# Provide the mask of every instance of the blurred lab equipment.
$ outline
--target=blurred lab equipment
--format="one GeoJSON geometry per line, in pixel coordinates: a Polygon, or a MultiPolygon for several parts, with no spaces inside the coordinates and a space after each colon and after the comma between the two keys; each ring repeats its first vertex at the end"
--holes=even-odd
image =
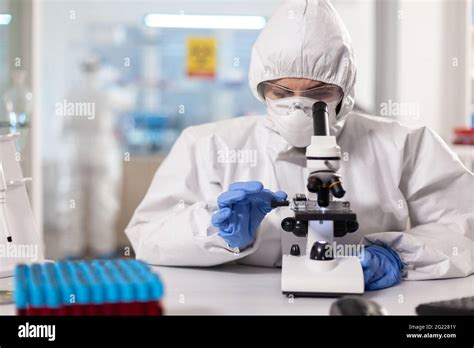
{"type": "Polygon", "coordinates": [[[124,150],[133,154],[146,155],[161,153],[166,153],[171,147],[179,132],[177,128],[176,117],[172,110],[176,111],[176,107],[171,108],[163,95],[169,84],[163,77],[162,64],[163,52],[156,46],[162,44],[163,38],[159,31],[147,28],[135,34],[139,44],[136,51],[140,53],[136,59],[139,61],[137,70],[132,70],[137,96],[137,102],[135,108],[122,119],[122,139],[124,150]]]}
{"type": "Polygon", "coordinates": [[[474,316],[474,296],[469,296],[471,297],[467,297],[449,300],[433,302],[422,304],[417,306],[415,310],[418,315],[448,316],[455,315],[465,315],[474,316]]]}
{"type": "Polygon", "coordinates": [[[16,134],[0,135],[0,229],[0,278],[12,276],[15,265],[19,263],[29,263],[43,259],[42,242],[35,225],[32,211],[25,184],[31,178],[23,178],[20,163],[16,158],[17,151],[15,145],[15,141],[20,135],[16,134]]]}
{"type": "Polygon", "coordinates": [[[100,257],[111,256],[116,250],[116,220],[119,207],[122,165],[120,148],[116,133],[116,125],[119,112],[130,108],[134,101],[126,90],[122,90],[116,86],[117,73],[114,69],[101,65],[97,57],[92,55],[81,63],[82,81],[70,91],[64,100],[56,105],[56,115],[62,117],[63,123],[61,138],[63,148],[59,155],[58,174],[57,226],[60,233],[60,247],[63,257],[74,258],[82,256],[88,247],[93,254],[100,257]]]}
{"type": "Polygon", "coordinates": [[[454,136],[452,148],[459,158],[470,171],[474,172],[474,128],[473,127],[469,128],[454,128],[454,136]]]}
{"type": "MultiPolygon", "coordinates": [[[[222,30],[177,28],[123,27],[127,41],[116,43],[94,40],[87,44],[111,65],[123,72],[123,79],[136,88],[137,100],[135,107],[121,119],[121,137],[124,150],[134,155],[145,156],[166,155],[182,130],[188,126],[249,114],[263,113],[264,109],[252,96],[248,89],[246,77],[248,68],[251,46],[258,34],[258,30],[242,30],[232,29],[222,30]]],[[[90,29],[90,36],[94,38],[108,28],[98,23],[90,29]]]]}
{"type": "Polygon", "coordinates": [[[12,243],[12,237],[8,225],[7,217],[6,212],[6,208],[7,192],[8,188],[2,163],[0,163],[0,221],[2,233],[6,236],[7,242],[12,243]]]}
{"type": "Polygon", "coordinates": [[[6,91],[3,96],[3,100],[6,111],[6,117],[2,117],[0,124],[0,130],[1,134],[15,133],[19,131],[20,135],[17,141],[17,148],[21,151],[25,145],[28,133],[27,131],[30,121],[32,109],[32,93],[26,83],[27,73],[25,70],[15,70],[11,72],[12,80],[12,87],[6,91]]]}
{"type": "Polygon", "coordinates": [[[0,290],[0,306],[3,305],[5,305],[14,304],[13,291],[6,290],[0,290]]]}
{"type": "Polygon", "coordinates": [[[460,145],[469,145],[474,146],[474,128],[455,128],[454,131],[455,138],[454,139],[453,144],[460,145]]]}
{"type": "Polygon", "coordinates": [[[336,137],[329,134],[329,109],[327,104],[321,100],[312,105],[313,133],[310,144],[306,150],[307,166],[310,174],[307,180],[307,188],[309,192],[317,194],[317,201],[309,199],[303,194],[297,194],[292,201],[273,202],[273,206],[290,206],[294,213],[294,217],[288,217],[282,220],[281,226],[284,231],[293,233],[296,237],[307,237],[305,254],[301,255],[298,244],[294,244],[290,251],[283,250],[281,287],[283,294],[297,296],[338,296],[352,294],[362,294],[364,290],[364,278],[360,262],[356,255],[335,255],[334,237],[342,237],[349,233],[356,232],[359,226],[356,215],[351,209],[348,201],[334,201],[333,198],[342,199],[345,194],[342,184],[342,180],[338,172],[340,168],[341,150],[336,141],[336,137]]]}
{"type": "Polygon", "coordinates": [[[385,308],[382,307],[377,303],[373,301],[367,300],[361,297],[347,296],[341,298],[337,300],[331,305],[330,310],[330,315],[339,316],[372,316],[387,315],[388,313],[385,308]]]}
{"type": "Polygon", "coordinates": [[[172,145],[178,133],[172,123],[172,118],[165,114],[140,112],[133,112],[123,118],[122,125],[122,139],[125,150],[135,154],[144,154],[165,153],[172,145]]]}
{"type": "Polygon", "coordinates": [[[14,289],[14,296],[18,315],[69,315],[102,316],[109,315],[128,316],[161,315],[163,311],[161,300],[163,296],[163,287],[160,277],[151,270],[149,266],[140,261],[120,259],[120,260],[61,261],[54,263],[35,263],[31,265],[18,265],[15,270],[14,289]],[[75,301],[71,302],[71,292],[75,293],[75,301]]]}

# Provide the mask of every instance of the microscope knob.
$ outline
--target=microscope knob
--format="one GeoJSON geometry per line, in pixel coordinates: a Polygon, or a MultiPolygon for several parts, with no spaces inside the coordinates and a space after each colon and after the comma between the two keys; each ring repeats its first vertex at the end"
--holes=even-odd
{"type": "Polygon", "coordinates": [[[293,232],[294,235],[298,237],[304,237],[307,235],[308,229],[308,221],[306,221],[296,220],[296,223],[293,232]]]}
{"type": "Polygon", "coordinates": [[[294,244],[291,246],[290,255],[295,256],[299,256],[300,254],[300,248],[298,244],[294,244]]]}
{"type": "Polygon", "coordinates": [[[334,221],[333,228],[335,237],[343,237],[348,232],[347,228],[348,226],[346,222],[347,221],[334,221]]]}
{"type": "Polygon", "coordinates": [[[322,181],[318,178],[315,176],[309,176],[308,179],[307,184],[307,188],[309,192],[315,193],[319,192],[320,189],[323,185],[322,181]]]}
{"type": "Polygon", "coordinates": [[[353,220],[349,221],[334,221],[333,230],[334,228],[334,236],[337,237],[342,237],[348,233],[350,233],[354,232],[358,230],[359,226],[358,222],[356,220],[353,220]]]}
{"type": "Polygon", "coordinates": [[[359,226],[358,222],[355,220],[351,220],[353,221],[347,221],[347,232],[352,233],[350,232],[354,232],[358,230],[359,226]]]}
{"type": "Polygon", "coordinates": [[[314,243],[311,249],[310,254],[310,259],[315,260],[322,261],[333,260],[333,257],[331,247],[327,242],[323,241],[319,241],[314,243]]]}
{"type": "Polygon", "coordinates": [[[295,228],[296,222],[296,220],[295,219],[291,217],[286,217],[288,218],[283,219],[281,223],[281,226],[284,231],[289,232],[293,232],[295,228]]]}

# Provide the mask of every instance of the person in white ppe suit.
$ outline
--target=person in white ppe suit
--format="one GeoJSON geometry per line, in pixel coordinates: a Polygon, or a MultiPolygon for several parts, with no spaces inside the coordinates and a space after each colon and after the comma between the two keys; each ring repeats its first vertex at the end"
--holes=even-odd
{"type": "Polygon", "coordinates": [[[328,102],[331,114],[331,129],[346,160],[341,161],[341,171],[347,198],[357,215],[360,226],[357,231],[339,239],[338,243],[361,243],[380,248],[382,253],[375,249],[370,258],[363,263],[365,277],[373,277],[372,287],[366,278],[366,289],[375,289],[395,285],[401,278],[415,280],[469,276],[473,272],[474,178],[438,136],[428,128],[408,128],[393,120],[353,113],[356,65],[349,35],[336,11],[328,1],[296,0],[282,2],[261,33],[253,47],[249,76],[250,87],[254,95],[267,105],[268,116],[248,116],[188,128],[184,130],[155,176],[147,194],[135,213],[126,231],[138,258],[152,264],[183,266],[211,266],[233,261],[244,264],[264,266],[280,266],[283,252],[288,253],[294,238],[280,228],[281,220],[289,214],[284,209],[270,210],[267,205],[260,206],[259,217],[252,216],[243,222],[250,226],[244,237],[236,235],[240,213],[233,211],[232,205],[244,199],[252,205],[254,201],[251,195],[262,190],[257,180],[268,189],[265,193],[271,199],[285,199],[284,191],[291,197],[296,193],[305,193],[308,174],[304,147],[309,145],[312,128],[310,115],[296,117],[291,111],[295,104],[304,109],[318,99],[328,102]],[[222,154],[229,150],[256,155],[256,163],[239,161],[222,154]],[[391,280],[377,282],[392,271],[391,280]]]}
{"type": "Polygon", "coordinates": [[[62,257],[73,258],[81,257],[87,249],[98,257],[109,257],[115,253],[117,245],[115,225],[119,209],[121,177],[121,157],[120,148],[115,130],[118,113],[128,109],[133,103],[128,94],[115,87],[116,75],[113,70],[101,65],[97,56],[89,56],[81,62],[82,79],[68,94],[66,100],[71,105],[78,105],[83,108],[75,108],[73,114],[65,114],[61,136],[63,149],[59,153],[58,169],[59,173],[58,186],[58,195],[55,222],[62,233],[59,239],[62,257]]]}

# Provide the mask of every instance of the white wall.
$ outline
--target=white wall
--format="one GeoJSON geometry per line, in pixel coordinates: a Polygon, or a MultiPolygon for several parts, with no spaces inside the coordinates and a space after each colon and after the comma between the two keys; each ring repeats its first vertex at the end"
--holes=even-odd
{"type": "Polygon", "coordinates": [[[429,2],[409,1],[401,1],[400,6],[399,18],[400,24],[399,38],[400,48],[398,53],[399,67],[399,102],[409,102],[419,103],[420,118],[404,115],[401,119],[404,123],[416,125],[427,125],[438,131],[442,130],[443,123],[439,113],[443,101],[440,97],[443,71],[448,67],[444,61],[442,53],[443,47],[443,7],[440,2],[433,1],[429,2]]]}
{"type": "Polygon", "coordinates": [[[416,103],[420,115],[391,115],[404,123],[413,126],[425,125],[432,128],[448,141],[451,139],[452,129],[457,126],[467,126],[470,112],[470,85],[467,78],[469,71],[469,51],[468,47],[470,30],[469,0],[389,0],[381,4],[386,7],[378,21],[391,24],[392,35],[387,35],[387,40],[379,46],[377,54],[391,61],[383,69],[390,69],[385,76],[381,70],[377,77],[378,85],[383,86],[384,92],[377,100],[380,115],[381,104],[390,100],[404,105],[416,103]]]}
{"type": "Polygon", "coordinates": [[[375,94],[375,48],[375,10],[376,0],[333,0],[334,7],[336,8],[344,22],[352,39],[358,68],[357,77],[357,83],[355,89],[355,93],[356,103],[362,108],[368,112],[372,113],[376,111],[375,94]]]}

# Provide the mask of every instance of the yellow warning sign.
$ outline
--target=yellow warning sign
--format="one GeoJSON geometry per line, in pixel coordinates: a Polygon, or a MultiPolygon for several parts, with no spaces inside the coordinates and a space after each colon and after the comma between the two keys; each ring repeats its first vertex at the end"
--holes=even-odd
{"type": "Polygon", "coordinates": [[[187,75],[193,77],[201,77],[212,78],[216,75],[217,53],[217,41],[215,38],[195,37],[191,37],[187,39],[187,54],[186,65],[187,75]]]}

